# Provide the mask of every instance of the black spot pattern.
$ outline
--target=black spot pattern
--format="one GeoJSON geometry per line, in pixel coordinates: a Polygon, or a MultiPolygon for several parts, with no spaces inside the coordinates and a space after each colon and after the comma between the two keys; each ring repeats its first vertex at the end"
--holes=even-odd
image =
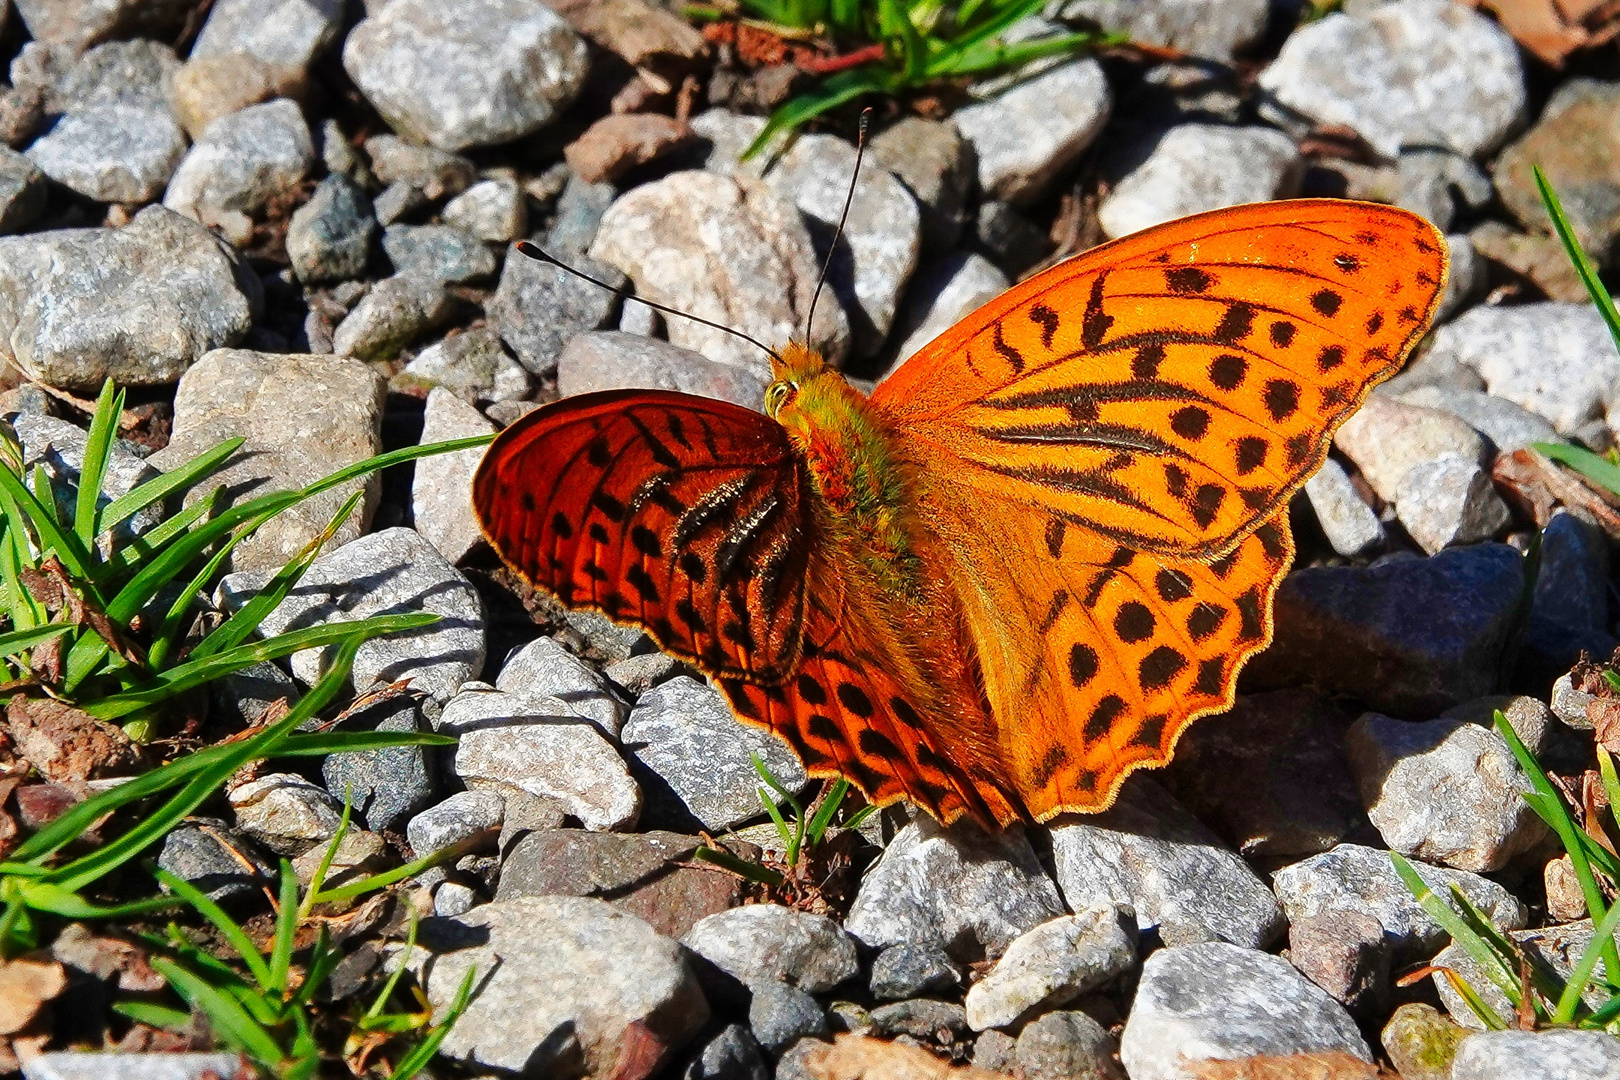
{"type": "Polygon", "coordinates": [[[573,529],[571,524],[560,510],[554,514],[551,524],[552,531],[560,538],[564,540],[572,539],[573,529]]]}
{"type": "Polygon", "coordinates": [[[1125,701],[1117,695],[1109,694],[1099,700],[1082,729],[1082,737],[1087,743],[1095,742],[1106,736],[1114,723],[1127,709],[1125,701]]]}
{"type": "Polygon", "coordinates": [[[1247,362],[1243,357],[1230,354],[1224,354],[1217,357],[1211,362],[1209,372],[1211,382],[1219,389],[1228,392],[1235,390],[1242,384],[1247,372],[1247,362]]]}
{"type": "Polygon", "coordinates": [[[1176,434],[1190,441],[1197,441],[1202,439],[1207,431],[1210,421],[1210,415],[1207,410],[1197,406],[1189,406],[1176,410],[1171,417],[1171,427],[1176,434]]]}
{"type": "Polygon", "coordinates": [[[1215,330],[1213,336],[1216,341],[1222,344],[1234,345],[1243,340],[1252,331],[1255,314],[1255,308],[1250,304],[1239,301],[1230,305],[1215,330]]]}
{"type": "Polygon", "coordinates": [[[1295,336],[1297,328],[1292,322],[1282,320],[1272,323],[1270,330],[1270,338],[1273,345],[1280,348],[1285,348],[1290,345],[1295,336]]]}
{"type": "Polygon", "coordinates": [[[1312,307],[1319,313],[1327,318],[1335,315],[1341,307],[1343,300],[1342,296],[1333,290],[1323,289],[1313,294],[1311,298],[1312,307]]]}
{"type": "Polygon", "coordinates": [[[1083,643],[1077,643],[1071,646],[1069,657],[1069,679],[1076,689],[1083,689],[1097,673],[1100,660],[1095,650],[1083,643]]]}
{"type": "Polygon", "coordinates": [[[1269,441],[1259,436],[1243,436],[1234,443],[1234,459],[1235,467],[1239,475],[1247,475],[1264,464],[1269,450],[1269,441]]]}
{"type": "Polygon", "coordinates": [[[1281,421],[1293,415],[1298,409],[1300,388],[1298,384],[1290,380],[1274,379],[1266,383],[1263,399],[1267,409],[1274,421],[1281,421]]]}
{"type": "Polygon", "coordinates": [[[1324,348],[1318,356],[1317,363],[1319,370],[1323,372],[1331,371],[1341,365],[1345,359],[1345,348],[1341,345],[1332,345],[1324,348]]]}
{"type": "Polygon", "coordinates": [[[1151,610],[1137,601],[1126,601],[1117,611],[1114,620],[1114,628],[1117,635],[1125,642],[1132,643],[1147,639],[1153,634],[1156,622],[1151,610]]]}
{"type": "Polygon", "coordinates": [[[1172,647],[1162,645],[1155,648],[1144,657],[1139,666],[1139,683],[1144,691],[1152,692],[1164,689],[1187,664],[1186,657],[1172,647]]]}
{"type": "Polygon", "coordinates": [[[1165,276],[1168,288],[1175,293],[1185,295],[1206,292],[1215,282],[1213,275],[1196,267],[1183,267],[1166,271],[1165,276]]]}
{"type": "Polygon", "coordinates": [[[1214,633],[1226,619],[1226,609],[1204,601],[1195,607],[1189,614],[1187,621],[1187,629],[1190,636],[1196,641],[1204,640],[1214,633]]]}
{"type": "Polygon", "coordinates": [[[846,710],[863,719],[869,719],[874,715],[875,711],[872,701],[860,688],[850,683],[840,683],[837,689],[837,696],[840,703],[846,710]]]}

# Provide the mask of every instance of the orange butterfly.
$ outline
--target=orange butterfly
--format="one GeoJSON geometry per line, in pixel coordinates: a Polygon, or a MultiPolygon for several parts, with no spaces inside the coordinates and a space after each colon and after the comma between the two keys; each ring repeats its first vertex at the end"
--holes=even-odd
{"type": "Polygon", "coordinates": [[[645,628],[663,648],[709,673],[740,718],[783,736],[814,776],[847,776],[877,805],[905,798],[946,823],[966,814],[985,824],[1107,808],[1129,771],[1164,764],[1190,721],[1230,706],[1239,667],[1272,638],[1271,598],[1292,557],[1287,502],[1324,459],[1333,432],[1377,383],[1395,373],[1432,318],[1448,269],[1443,238],[1424,220],[1397,208],[1301,199],[1202,213],[1101,246],[1026,281],[971,315],[906,363],[866,398],[804,344],[789,344],[775,360],[764,415],[728,403],[664,391],[583,394],[533,411],[498,436],[474,478],[474,508],[500,557],[565,603],[645,628]]]}

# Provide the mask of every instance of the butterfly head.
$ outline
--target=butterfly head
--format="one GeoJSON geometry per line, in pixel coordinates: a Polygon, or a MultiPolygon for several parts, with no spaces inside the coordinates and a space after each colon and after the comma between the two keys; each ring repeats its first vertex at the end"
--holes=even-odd
{"type": "Polygon", "coordinates": [[[813,421],[819,402],[848,390],[848,384],[839,373],[828,365],[820,353],[802,342],[789,342],[772,361],[773,380],[765,391],[765,412],[791,431],[813,421]]]}

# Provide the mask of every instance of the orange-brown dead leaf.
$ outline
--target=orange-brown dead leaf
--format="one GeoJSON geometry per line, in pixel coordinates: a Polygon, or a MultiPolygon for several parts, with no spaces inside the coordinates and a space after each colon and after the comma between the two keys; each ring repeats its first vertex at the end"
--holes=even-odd
{"type": "Polygon", "coordinates": [[[65,703],[46,698],[32,698],[19,694],[6,706],[3,726],[18,754],[46,779],[57,782],[67,782],[122,775],[139,766],[139,750],[118,727],[96,719],[65,703]]]}
{"type": "Polygon", "coordinates": [[[953,1066],[918,1047],[849,1034],[838,1034],[833,1044],[812,1049],[803,1059],[804,1068],[816,1080],[1007,1080],[1002,1074],[968,1066],[953,1066]]]}
{"type": "Polygon", "coordinates": [[[1323,1051],[1280,1056],[1263,1055],[1249,1058],[1228,1060],[1207,1060],[1189,1064],[1190,1071],[1197,1080],[1382,1080],[1396,1080],[1393,1074],[1383,1072],[1375,1066],[1341,1051],[1323,1051]]]}
{"type": "Polygon", "coordinates": [[[24,957],[9,961],[0,961],[0,1034],[13,1035],[25,1029],[36,1017],[45,1004],[62,992],[68,983],[62,964],[50,960],[24,957]]]}
{"type": "Polygon", "coordinates": [[[1501,24],[1518,42],[1544,62],[1554,67],[1561,67],[1571,54],[1606,43],[1614,38],[1620,27],[1616,17],[1620,12],[1620,6],[1608,0],[1474,0],[1475,5],[1494,12],[1501,24]]]}
{"type": "Polygon", "coordinates": [[[1620,539],[1620,509],[1616,508],[1613,495],[1608,496],[1583,482],[1577,474],[1563,469],[1532,449],[1524,448],[1509,454],[1498,455],[1492,467],[1492,478],[1497,490],[1540,527],[1545,526],[1558,505],[1586,512],[1613,539],[1620,539]]]}

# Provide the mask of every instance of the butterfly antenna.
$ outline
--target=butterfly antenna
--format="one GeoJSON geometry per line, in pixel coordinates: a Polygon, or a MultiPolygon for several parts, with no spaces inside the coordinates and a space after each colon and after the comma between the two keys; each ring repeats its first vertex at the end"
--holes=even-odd
{"type": "Polygon", "coordinates": [[[563,262],[529,241],[519,241],[515,248],[526,256],[537,261],[550,264],[622,298],[642,304],[661,312],[689,320],[721,331],[748,342],[760,349],[777,361],[781,359],[777,352],[746,333],[705,318],[688,313],[634,294],[622,288],[612,285],[563,262]]]}
{"type": "Polygon", "coordinates": [[[844,205],[816,285],[805,326],[805,340],[809,341],[813,323],[813,319],[819,296],[826,282],[830,267],[850,211],[864,153],[869,123],[873,110],[870,106],[863,109],[859,118],[857,141],[857,155],[847,191],[844,205]]]}

